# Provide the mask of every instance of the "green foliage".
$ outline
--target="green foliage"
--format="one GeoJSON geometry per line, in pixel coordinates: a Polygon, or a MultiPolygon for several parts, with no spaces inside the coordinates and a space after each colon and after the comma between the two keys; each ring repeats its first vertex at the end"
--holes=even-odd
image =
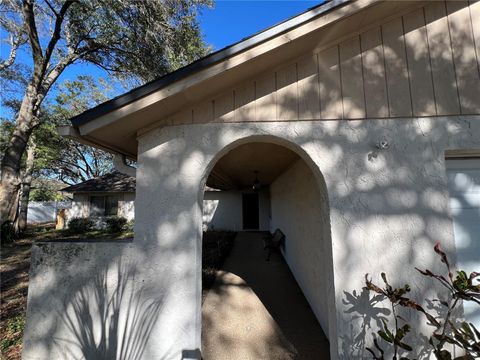
{"type": "MultiPolygon", "coordinates": [[[[392,311],[394,323],[394,329],[391,330],[385,320],[381,318],[384,328],[377,331],[378,336],[380,337],[388,343],[392,344],[394,351],[393,359],[396,360],[400,348],[407,351],[411,351],[412,347],[408,344],[404,342],[404,337],[410,332],[411,328],[397,313],[397,307],[401,306],[418,308],[419,310],[424,312],[420,305],[414,303],[405,296],[410,290],[410,286],[407,284],[400,288],[393,288],[388,281],[385,273],[382,273],[381,276],[385,286],[382,288],[376,285],[370,280],[368,278],[368,273],[365,277],[366,285],[365,290],[372,291],[389,300],[392,311]],[[404,326],[400,326],[400,321],[404,322],[404,326]]],[[[376,338],[374,342],[375,349],[370,348],[366,348],[372,355],[373,358],[377,360],[384,360],[384,351],[378,343],[376,338]]]]}
{"type": "Polygon", "coordinates": [[[127,222],[125,229],[126,231],[130,232],[134,231],[134,227],[135,221],[133,220],[131,220],[127,222]]]}
{"type": "Polygon", "coordinates": [[[0,118],[0,153],[4,153],[7,149],[8,143],[12,135],[14,128],[14,123],[10,122],[5,119],[0,118]]]}
{"type": "Polygon", "coordinates": [[[5,352],[10,346],[14,346],[22,343],[22,339],[23,333],[25,326],[25,318],[23,315],[19,315],[9,320],[8,321],[6,327],[6,333],[0,344],[0,349],[5,352]]]}
{"type": "Polygon", "coordinates": [[[110,217],[105,220],[107,231],[111,233],[117,233],[123,230],[127,224],[127,219],[126,219],[122,217],[118,217],[114,216],[116,217],[110,217]]]}
{"type": "Polygon", "coordinates": [[[68,223],[68,230],[72,233],[77,234],[84,233],[94,228],[94,223],[91,219],[87,218],[72,218],[68,223]]]}
{"type": "Polygon", "coordinates": [[[103,79],[95,79],[90,76],[80,76],[73,81],[67,81],[60,86],[54,102],[46,102],[43,113],[45,118],[35,132],[35,137],[37,144],[35,167],[37,171],[37,176],[56,179],[67,184],[73,184],[103,175],[113,170],[112,155],[103,151],[59,136],[57,132],[57,126],[67,125],[70,118],[108,99],[110,91],[109,87],[103,79]]]}
{"type": "Polygon", "coordinates": [[[86,0],[72,6],[68,18],[67,28],[70,33],[71,42],[77,44],[82,48],[88,49],[95,48],[94,52],[88,52],[83,56],[84,60],[100,66],[121,75],[138,77],[141,81],[149,81],[205,55],[208,50],[204,43],[197,18],[200,5],[211,5],[210,0],[186,0],[166,1],[160,0],[140,1],[86,0]]]}
{"type": "MultiPolygon", "coordinates": [[[[160,0],[138,1],[101,0],[63,1],[25,1],[9,0],[0,2],[0,30],[2,43],[8,44],[0,60],[1,105],[8,108],[7,121],[15,124],[16,137],[10,136],[2,153],[2,188],[8,189],[6,206],[0,207],[2,222],[14,213],[19,199],[16,183],[22,181],[22,165],[27,146],[42,138],[63,144],[56,136],[49,137],[56,125],[48,121],[48,106],[43,105],[65,69],[81,62],[90,64],[123,81],[138,85],[157,78],[206,54],[209,50],[203,40],[198,21],[198,15],[201,7],[211,5],[210,0],[182,0],[168,1],[160,0]],[[15,59],[18,53],[23,53],[22,62],[15,59]],[[31,141],[32,133],[36,141],[31,141]]],[[[70,146],[69,155],[75,154],[74,159],[62,155],[55,158],[55,147],[47,141],[47,146],[38,149],[37,160],[37,169],[55,173],[60,160],[82,159],[79,164],[72,161],[59,169],[61,181],[76,182],[76,174],[91,176],[91,164],[99,165],[99,158],[91,158],[84,146],[70,146]],[[49,161],[49,156],[57,160],[55,165],[49,161]]],[[[85,91],[85,97],[93,95],[85,91]]],[[[27,171],[29,179],[31,171],[27,171]]]]}
{"type": "Polygon", "coordinates": [[[51,186],[45,183],[41,183],[31,190],[29,196],[29,201],[61,201],[65,200],[65,197],[51,186]]]}
{"type": "MultiPolygon", "coordinates": [[[[412,351],[412,347],[402,341],[405,336],[411,329],[410,324],[399,325],[400,321],[406,322],[396,313],[396,307],[399,306],[420,312],[427,318],[429,325],[433,325],[436,329],[429,337],[429,343],[437,360],[472,360],[480,357],[480,333],[472,323],[462,322],[459,326],[451,319],[451,315],[460,303],[460,300],[467,301],[480,305],[480,285],[474,283],[480,279],[480,274],[475,272],[468,275],[465,271],[458,271],[454,277],[447,256],[436,243],[434,250],[440,258],[441,262],[445,264],[448,276],[436,274],[429,270],[415,269],[423,275],[434,279],[447,289],[449,294],[449,301],[439,301],[445,309],[445,315],[443,321],[439,321],[416,302],[406,296],[410,289],[409,285],[399,288],[394,288],[388,283],[385,273],[380,274],[386,286],[381,288],[368,279],[368,273],[365,277],[366,281],[365,289],[376,293],[389,301],[391,305],[395,327],[394,331],[389,329],[386,322],[382,319],[383,329],[377,331],[377,335],[393,346],[394,353],[393,360],[397,359],[399,348],[408,351],[412,351]],[[454,358],[449,350],[445,349],[446,344],[454,345],[464,350],[466,354],[454,358]]],[[[375,360],[384,360],[384,350],[375,337],[374,342],[375,349],[366,348],[375,360]]],[[[400,360],[409,358],[401,357],[400,360]]]]}

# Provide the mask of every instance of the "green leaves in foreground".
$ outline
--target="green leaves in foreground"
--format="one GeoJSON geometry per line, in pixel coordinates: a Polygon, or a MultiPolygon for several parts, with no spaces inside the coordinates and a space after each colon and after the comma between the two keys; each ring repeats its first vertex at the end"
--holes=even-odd
{"type": "MultiPolygon", "coordinates": [[[[434,251],[440,257],[440,261],[446,265],[447,275],[437,274],[428,269],[422,270],[416,268],[421,274],[434,279],[447,289],[449,294],[447,301],[438,301],[446,312],[441,322],[438,318],[429,313],[419,304],[407,296],[410,290],[409,284],[399,288],[393,288],[387,280],[386,274],[382,272],[381,276],[385,284],[383,288],[375,284],[365,276],[366,290],[375,292],[390,301],[395,327],[390,329],[386,321],[382,319],[383,328],[375,334],[393,347],[393,360],[397,360],[398,353],[401,348],[407,352],[414,350],[411,346],[403,341],[406,335],[411,331],[411,327],[397,313],[396,308],[399,306],[420,312],[428,319],[428,325],[432,325],[437,329],[429,336],[429,343],[437,360],[471,360],[480,358],[480,332],[472,323],[464,322],[458,324],[450,318],[461,301],[468,301],[480,305],[480,273],[474,272],[468,274],[460,269],[454,277],[446,254],[437,243],[434,247],[434,251]],[[446,344],[453,345],[462,351],[456,351],[465,354],[454,358],[449,350],[444,348],[446,344]],[[401,320],[405,325],[399,326],[401,320]]],[[[379,345],[378,338],[374,337],[374,348],[365,348],[377,360],[385,360],[385,350],[379,345]]],[[[400,360],[407,360],[408,358],[400,356],[400,360]]]]}
{"type": "MultiPolygon", "coordinates": [[[[366,285],[365,289],[372,291],[382,296],[390,301],[391,306],[394,319],[395,329],[389,329],[387,322],[382,318],[383,329],[377,331],[377,335],[385,341],[393,346],[394,351],[394,355],[393,359],[397,359],[399,349],[402,349],[406,351],[413,351],[412,347],[404,341],[405,336],[410,332],[411,326],[405,322],[403,318],[397,315],[396,309],[398,306],[411,307],[416,309],[420,309],[424,311],[422,307],[405,296],[410,290],[410,286],[407,284],[399,288],[395,288],[390,285],[388,281],[385,273],[381,273],[381,277],[385,284],[386,285],[382,288],[376,285],[370,280],[368,278],[368,273],[365,277],[366,285]],[[403,326],[398,325],[400,321],[404,322],[403,326]]],[[[374,359],[380,360],[384,360],[384,351],[378,343],[377,339],[374,339],[374,343],[375,349],[370,348],[366,348],[372,355],[374,359]]]]}

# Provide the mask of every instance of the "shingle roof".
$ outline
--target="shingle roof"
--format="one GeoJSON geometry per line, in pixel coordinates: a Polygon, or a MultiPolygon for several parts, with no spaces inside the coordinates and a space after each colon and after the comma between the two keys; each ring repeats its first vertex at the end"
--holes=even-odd
{"type": "Polygon", "coordinates": [[[61,190],[63,191],[75,193],[82,192],[135,192],[136,182],[135,178],[116,171],[99,177],[92,179],[86,181],[78,184],[72,185],[61,190]]]}

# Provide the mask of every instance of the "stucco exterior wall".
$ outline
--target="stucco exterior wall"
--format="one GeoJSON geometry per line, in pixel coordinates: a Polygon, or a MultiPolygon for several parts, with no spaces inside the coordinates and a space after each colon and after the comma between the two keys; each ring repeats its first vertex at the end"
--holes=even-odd
{"type": "MultiPolygon", "coordinates": [[[[84,274],[91,283],[101,261],[109,262],[118,253],[135,263],[135,280],[131,283],[143,285],[142,301],[130,306],[130,315],[156,301],[161,301],[143,348],[142,359],[178,359],[199,358],[201,343],[201,248],[203,191],[207,175],[221,156],[238,145],[252,141],[267,141],[286,146],[299,154],[318,179],[325,181],[329,201],[333,271],[332,295],[327,300],[328,305],[330,350],[332,359],[358,359],[366,357],[364,347],[371,339],[360,335],[367,325],[375,326],[373,321],[364,320],[374,315],[367,296],[361,293],[366,272],[378,283],[381,270],[390,273],[393,285],[411,283],[413,297],[419,299],[436,289],[412,268],[427,267],[433,271],[443,270],[431,248],[439,240],[455,262],[453,228],[450,213],[444,157],[446,149],[480,150],[480,116],[460,116],[379,120],[198,124],[166,127],[154,130],[140,137],[137,176],[135,239],[132,244],[83,244],[74,257],[68,250],[77,248],[74,244],[65,245],[65,249],[51,254],[33,251],[28,304],[28,324],[25,336],[25,359],[66,359],[58,350],[58,339],[75,336],[62,324],[62,313],[48,303],[52,298],[68,303],[72,293],[68,291],[69,281],[76,284],[76,274],[84,274]],[[376,144],[385,139],[390,146],[380,151],[376,144]],[[53,263],[42,265],[45,258],[60,261],[61,266],[53,263]],[[74,267],[84,261],[86,267],[74,267]],[[37,345],[43,349],[35,353],[37,345]]],[[[95,294],[90,290],[85,295],[84,307],[95,306],[95,294]]],[[[421,339],[412,334],[409,340],[417,351],[424,349],[421,339]]],[[[412,316],[411,321],[415,328],[423,326],[425,319],[412,316]]],[[[127,287],[124,294],[129,297],[139,292],[127,287]]],[[[111,286],[115,289],[119,281],[113,281],[111,286]]]]}
{"type": "MultiPolygon", "coordinates": [[[[205,191],[203,203],[203,222],[204,228],[209,229],[239,231],[243,230],[242,199],[242,191],[205,191]]],[[[270,200],[268,190],[261,190],[259,193],[259,230],[264,231],[269,231],[269,216],[270,200]]]]}
{"type": "MultiPolygon", "coordinates": [[[[90,217],[90,205],[89,194],[80,194],[76,193],[73,195],[72,206],[68,211],[67,214],[68,219],[80,217],[90,217]]],[[[134,220],[135,212],[135,193],[120,193],[120,199],[118,203],[118,211],[117,216],[126,218],[128,220],[134,220]]],[[[99,193],[97,194],[91,194],[94,195],[109,195],[109,193],[99,193]]]]}
{"type": "Polygon", "coordinates": [[[203,203],[203,226],[208,229],[228,230],[237,231],[242,230],[242,202],[241,193],[236,191],[205,191],[203,203]]]}
{"type": "Polygon", "coordinates": [[[72,202],[72,206],[68,211],[68,218],[81,217],[88,217],[89,215],[89,202],[88,195],[82,194],[75,194],[74,193],[72,202]]]}
{"type": "MultiPolygon", "coordinates": [[[[370,121],[288,122],[192,125],[171,127],[155,130],[139,138],[139,167],[137,179],[136,243],[168,248],[175,245],[175,253],[170,252],[158,260],[182,295],[167,315],[168,320],[159,327],[159,331],[167,331],[177,349],[200,345],[200,286],[197,280],[178,281],[187,272],[199,278],[200,268],[201,197],[199,192],[214,162],[237,144],[252,141],[270,141],[287,146],[298,152],[318,177],[323,173],[329,198],[332,241],[335,296],[328,300],[329,312],[329,334],[332,358],[361,358],[367,355],[355,339],[365,325],[356,311],[372,311],[361,292],[364,284],[364,273],[370,273],[377,282],[380,272],[386,271],[397,276],[395,283],[411,282],[414,297],[420,298],[432,290],[432,285],[419,276],[413,267],[423,265],[433,269],[440,269],[431,248],[436,241],[441,241],[447,251],[455,258],[451,219],[449,213],[444,160],[446,149],[480,149],[480,120],[478,116],[464,116],[370,121]],[[190,327],[181,331],[166,324],[188,323],[190,327]],[[376,146],[383,140],[388,140],[389,149],[379,150],[376,146]]],[[[413,318],[420,328],[424,322],[422,318],[413,318]]],[[[168,343],[161,345],[165,352],[168,348],[168,343]]]]}
{"type": "Polygon", "coordinates": [[[303,160],[299,160],[270,185],[272,216],[272,231],[279,227],[286,236],[285,247],[283,251],[284,256],[289,266],[327,337],[329,333],[328,320],[328,304],[329,292],[333,291],[331,272],[332,262],[328,200],[326,196],[326,189],[322,188],[307,165],[303,160]]]}
{"type": "Polygon", "coordinates": [[[134,220],[135,197],[135,193],[124,193],[123,195],[123,199],[119,201],[118,216],[126,218],[129,221],[134,220]]]}

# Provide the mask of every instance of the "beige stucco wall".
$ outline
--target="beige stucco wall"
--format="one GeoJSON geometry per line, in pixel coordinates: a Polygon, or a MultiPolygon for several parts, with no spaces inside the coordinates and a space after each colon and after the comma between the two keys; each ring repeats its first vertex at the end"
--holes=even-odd
{"type": "MultiPolygon", "coordinates": [[[[229,191],[205,191],[203,203],[203,222],[204,228],[209,229],[239,231],[243,230],[242,199],[242,191],[233,190],[229,191]]],[[[269,231],[269,217],[270,199],[268,190],[263,190],[259,192],[259,230],[264,231],[269,231]]]]}
{"type": "Polygon", "coordinates": [[[123,199],[119,201],[118,216],[126,218],[129,221],[134,220],[135,197],[135,193],[124,193],[123,195],[123,199]]]}
{"type": "Polygon", "coordinates": [[[270,187],[272,216],[272,231],[278,227],[286,236],[285,248],[282,252],[291,270],[324,331],[329,336],[328,317],[328,299],[332,300],[333,290],[332,256],[328,204],[324,182],[317,182],[312,172],[303,160],[299,160],[278,178],[274,182],[270,187]]]}
{"type": "MultiPolygon", "coordinates": [[[[90,205],[89,196],[93,195],[97,195],[101,196],[105,195],[105,196],[110,194],[106,193],[78,194],[77,193],[73,195],[72,206],[67,213],[67,219],[70,219],[80,217],[90,217],[90,205]]],[[[129,221],[134,219],[135,197],[135,193],[122,193],[118,194],[115,194],[121,196],[118,205],[118,211],[117,216],[126,218],[129,221]]]]}
{"type": "Polygon", "coordinates": [[[222,230],[227,230],[238,231],[242,229],[242,202],[241,193],[236,191],[206,191],[204,195],[203,206],[203,222],[204,228],[222,230]]]}
{"type": "Polygon", "coordinates": [[[89,200],[88,195],[82,194],[74,194],[73,196],[72,203],[72,207],[68,210],[67,214],[68,218],[69,219],[77,217],[88,217],[89,215],[89,200]]]}
{"type": "MultiPolygon", "coordinates": [[[[412,267],[424,265],[436,269],[432,247],[435,241],[441,241],[454,260],[453,248],[452,223],[449,215],[444,158],[446,149],[480,149],[480,120],[478,116],[467,117],[419,118],[393,120],[316,122],[217,124],[170,127],[154,131],[140,138],[139,172],[137,178],[137,222],[136,241],[143,245],[175,248],[176,256],[170,255],[160,262],[175,284],[173,288],[190,296],[175,299],[182,304],[182,313],[173,310],[168,314],[166,323],[189,323],[188,332],[170,337],[186,348],[192,342],[200,345],[199,310],[199,286],[195,279],[199,274],[200,262],[192,263],[187,259],[199,258],[201,221],[198,191],[213,163],[237,141],[273,141],[294,148],[315,169],[323,174],[327,187],[330,208],[335,292],[334,308],[329,308],[329,333],[332,354],[345,358],[365,356],[363,346],[355,345],[354,335],[361,330],[362,322],[356,313],[349,313],[355,308],[371,311],[360,296],[364,283],[364,273],[370,273],[377,282],[380,271],[396,274],[399,284],[409,280],[414,290],[413,295],[420,298],[431,289],[412,267]],[[382,151],[375,146],[382,140],[388,140],[389,148],[382,151]]],[[[178,304],[172,301],[170,305],[174,310],[178,304]]]]}

